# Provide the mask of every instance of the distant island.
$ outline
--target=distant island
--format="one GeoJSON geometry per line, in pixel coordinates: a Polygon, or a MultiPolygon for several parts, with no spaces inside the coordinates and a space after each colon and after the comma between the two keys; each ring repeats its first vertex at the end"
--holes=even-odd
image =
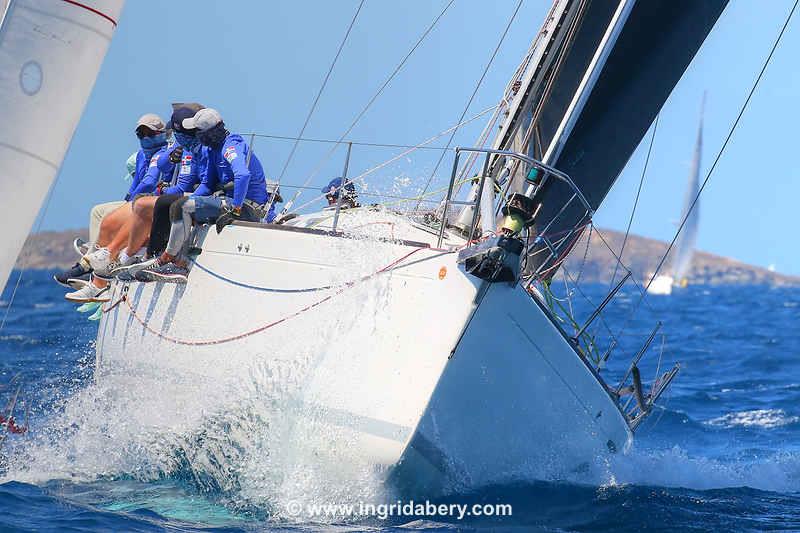
{"type": "MultiPolygon", "coordinates": [[[[800,285],[800,277],[780,274],[760,267],[753,266],[731,259],[703,252],[696,252],[689,278],[689,284],[762,284],[778,286],[789,285],[800,285]]],[[[42,232],[29,236],[17,260],[16,268],[39,269],[66,269],[76,262],[76,254],[72,247],[72,240],[77,236],[87,237],[87,229],[42,232]]],[[[614,270],[615,259],[598,234],[593,232],[587,253],[585,236],[576,244],[565,266],[574,277],[581,270],[581,279],[588,282],[608,282],[614,270]]],[[[653,271],[667,247],[667,243],[630,234],[625,248],[624,261],[640,281],[653,271]]],[[[617,231],[600,229],[602,235],[613,250],[619,251],[625,235],[617,231]]]]}

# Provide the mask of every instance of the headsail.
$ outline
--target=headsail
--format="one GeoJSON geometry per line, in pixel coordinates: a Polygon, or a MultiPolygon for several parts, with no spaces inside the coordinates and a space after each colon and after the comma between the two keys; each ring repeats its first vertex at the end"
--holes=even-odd
{"type": "Polygon", "coordinates": [[[0,114],[4,118],[0,130],[0,197],[10,200],[3,211],[3,255],[0,261],[0,287],[4,285],[63,159],[93,86],[125,0],[50,0],[46,2],[31,0],[7,0],[0,3],[0,114]]]}
{"type": "Polygon", "coordinates": [[[703,111],[705,100],[704,94],[696,143],[690,173],[689,183],[686,189],[681,219],[686,221],[676,243],[676,254],[673,260],[672,274],[675,282],[679,284],[683,283],[687,276],[690,268],[696,242],[699,226],[699,204],[692,205],[698,195],[700,184],[700,170],[702,150],[703,128],[703,111]]]}
{"type": "MultiPolygon", "coordinates": [[[[653,0],[639,1],[586,0],[572,2],[563,12],[563,19],[550,42],[561,43],[545,56],[551,58],[546,66],[544,60],[535,70],[547,75],[529,77],[531,85],[522,88],[528,100],[519,106],[519,119],[499,135],[498,147],[532,154],[571,176],[594,209],[598,208],[631,155],[727,4],[727,0],[653,0]],[[622,16],[622,28],[615,27],[622,16]],[[569,128],[561,127],[568,120],[569,128]],[[598,72],[590,77],[592,68],[598,72]]],[[[539,232],[550,223],[549,233],[566,231],[580,222],[586,211],[577,205],[561,210],[572,194],[551,179],[538,195],[542,205],[535,227],[539,232]]],[[[527,262],[528,269],[537,267],[547,254],[538,254],[527,262]]],[[[528,169],[520,169],[514,175],[517,180],[528,169]]],[[[524,186],[515,184],[512,189],[520,190],[524,186]]]]}

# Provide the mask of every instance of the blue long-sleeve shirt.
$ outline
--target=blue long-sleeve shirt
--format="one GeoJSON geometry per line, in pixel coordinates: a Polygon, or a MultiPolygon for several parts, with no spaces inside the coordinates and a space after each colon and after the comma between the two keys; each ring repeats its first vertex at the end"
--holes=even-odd
{"type": "Polygon", "coordinates": [[[233,192],[226,191],[226,195],[232,198],[232,205],[239,208],[246,198],[258,204],[265,204],[268,200],[268,195],[266,191],[266,180],[262,165],[254,153],[250,154],[248,166],[247,161],[250,147],[239,134],[229,134],[219,149],[207,148],[205,163],[201,172],[201,183],[194,194],[198,196],[207,196],[213,194],[218,187],[233,182],[233,192]]]}
{"type": "Polygon", "coordinates": [[[204,149],[198,153],[194,153],[187,151],[184,152],[175,184],[162,190],[162,194],[179,194],[190,193],[194,191],[196,186],[201,182],[201,176],[200,169],[204,164],[205,156],[204,149]]]}
{"type": "Polygon", "coordinates": [[[170,147],[164,147],[160,149],[148,160],[142,149],[138,150],[136,162],[136,171],[127,195],[125,200],[131,200],[138,194],[144,194],[154,192],[162,174],[161,168],[169,162],[170,147]]]}
{"type": "Polygon", "coordinates": [[[184,149],[176,175],[175,170],[176,164],[171,162],[169,156],[179,145],[175,145],[169,152],[168,156],[159,158],[157,164],[162,176],[170,185],[161,189],[160,194],[180,194],[193,192],[201,180],[201,174],[200,169],[204,166],[206,148],[203,148],[197,153],[184,149]]]}

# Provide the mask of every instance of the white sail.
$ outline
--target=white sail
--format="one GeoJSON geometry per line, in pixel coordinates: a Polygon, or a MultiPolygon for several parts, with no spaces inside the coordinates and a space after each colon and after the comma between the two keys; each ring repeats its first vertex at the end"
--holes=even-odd
{"type": "Polygon", "coordinates": [[[0,195],[5,203],[2,213],[3,236],[0,263],[0,289],[4,286],[11,270],[64,157],[92,89],[125,0],[51,0],[45,1],[23,0],[0,0],[0,117],[0,195]]]}
{"type": "Polygon", "coordinates": [[[676,251],[673,261],[672,276],[676,284],[683,284],[690,270],[699,227],[699,203],[692,205],[698,195],[702,149],[703,123],[703,112],[701,106],[701,114],[694,154],[691,167],[688,185],[685,193],[684,204],[681,216],[681,220],[687,219],[676,243],[676,251]]]}

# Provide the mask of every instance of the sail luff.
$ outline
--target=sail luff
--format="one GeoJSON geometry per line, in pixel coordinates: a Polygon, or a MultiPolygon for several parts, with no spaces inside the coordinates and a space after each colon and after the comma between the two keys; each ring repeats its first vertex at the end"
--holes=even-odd
{"type": "Polygon", "coordinates": [[[673,261],[672,276],[676,283],[682,283],[687,277],[690,270],[699,228],[699,201],[695,202],[700,186],[700,172],[702,152],[704,108],[705,104],[705,93],[701,109],[697,137],[681,216],[681,220],[687,219],[676,243],[676,254],[673,261]]]}
{"type": "MultiPolygon", "coordinates": [[[[635,4],[590,94],[553,165],[573,179],[593,208],[597,210],[652,122],[718,19],[728,0],[649,0],[635,4]]],[[[542,206],[536,221],[537,232],[547,227],[551,234],[564,234],[586,219],[586,210],[577,205],[562,213],[561,208],[569,198],[571,192],[551,179],[537,194],[542,206]]],[[[542,127],[544,134],[555,129],[552,124],[563,121],[562,102],[566,90],[570,96],[575,93],[568,82],[552,102],[545,103],[552,111],[545,111],[536,127],[542,127]]],[[[549,256],[537,253],[540,248],[535,248],[525,265],[529,272],[538,269],[549,256]]],[[[589,19],[595,14],[590,11],[583,25],[596,31],[597,19],[589,19]]],[[[591,3],[590,10],[608,6],[609,1],[591,3]]],[[[583,39],[582,48],[591,47],[592,39],[583,39]]],[[[572,73],[566,68],[563,76],[569,77],[572,73]]],[[[565,243],[565,249],[569,249],[572,243],[565,243]]]]}
{"type": "Polygon", "coordinates": [[[583,78],[577,88],[560,124],[557,129],[549,146],[543,156],[542,161],[546,164],[551,164],[558,160],[562,149],[587,101],[590,94],[602,71],[603,67],[621,32],[635,3],[635,0],[621,0],[615,11],[603,37],[598,45],[597,49],[588,66],[583,78]]]}

